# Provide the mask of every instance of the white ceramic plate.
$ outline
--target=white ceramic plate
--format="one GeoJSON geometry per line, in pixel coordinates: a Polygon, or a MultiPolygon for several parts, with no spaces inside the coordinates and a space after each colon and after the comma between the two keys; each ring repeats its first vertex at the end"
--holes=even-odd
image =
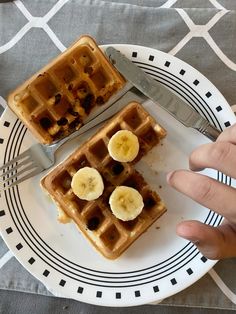
{"type": "MultiPolygon", "coordinates": [[[[219,215],[197,204],[170,188],[166,183],[166,175],[169,170],[188,167],[188,155],[197,146],[208,141],[205,137],[193,130],[184,127],[151,101],[143,105],[166,129],[168,133],[163,145],[153,149],[137,166],[151,186],[159,193],[166,203],[168,211],[118,259],[114,261],[107,260],[98,254],[78,231],[74,224],[63,225],[57,222],[57,211],[54,205],[39,187],[40,175],[29,180],[1,194],[0,201],[0,229],[4,240],[24,267],[44,284],[55,295],[76,299],[88,303],[109,306],[131,306],[159,301],[176,293],[191,285],[204,275],[216,263],[207,259],[190,243],[176,236],[175,231],[176,224],[185,219],[196,219],[214,226],[220,225],[222,219],[219,215]]],[[[200,113],[218,128],[223,129],[235,122],[235,117],[224,97],[205,77],[192,67],[177,58],[162,52],[144,47],[127,45],[114,45],[122,52],[146,72],[181,96],[200,113]]],[[[0,119],[0,164],[8,161],[29,147],[34,141],[32,136],[8,108],[0,119]]],[[[57,157],[58,162],[67,156],[80,142],[75,139],[58,152],[57,157]]],[[[205,170],[206,174],[227,184],[232,184],[231,178],[212,170],[205,170]]],[[[92,133],[81,138],[82,141],[92,133]]]]}

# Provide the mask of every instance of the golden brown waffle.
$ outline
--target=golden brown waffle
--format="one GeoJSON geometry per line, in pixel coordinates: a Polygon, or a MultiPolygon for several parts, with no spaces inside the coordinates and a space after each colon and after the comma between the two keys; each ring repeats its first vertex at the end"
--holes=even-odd
{"type": "Polygon", "coordinates": [[[109,140],[113,134],[122,129],[126,129],[131,131],[138,136],[140,147],[139,153],[135,161],[136,162],[143,156],[153,147],[166,135],[166,131],[159,125],[155,121],[143,108],[139,103],[132,102],[109,121],[92,137],[74,152],[64,161],[55,168],[46,176],[41,181],[42,186],[55,202],[62,215],[58,218],[63,222],[67,222],[67,216],[71,218],[99,252],[109,259],[115,259],[124,251],[158,218],[166,211],[165,206],[156,192],[152,191],[149,186],[140,173],[135,170],[133,166],[134,162],[130,163],[121,163],[113,160],[108,153],[107,147],[109,140]],[[118,185],[123,185],[132,187],[138,190],[142,195],[144,202],[144,207],[140,215],[132,221],[125,222],[118,219],[111,212],[108,201],[111,193],[118,185]],[[71,188],[71,181],[74,174],[81,168],[87,166],[96,168],[103,177],[104,185],[104,190],[103,194],[99,199],[92,201],[85,201],[78,198],[73,192],[71,188]]]}
{"type": "Polygon", "coordinates": [[[101,106],[116,92],[124,86],[125,81],[119,73],[106,58],[93,39],[88,36],[83,36],[69,48],[55,59],[25,82],[9,95],[8,102],[9,106],[38,139],[42,143],[49,144],[67,135],[80,128],[84,120],[96,106],[101,106]]]}

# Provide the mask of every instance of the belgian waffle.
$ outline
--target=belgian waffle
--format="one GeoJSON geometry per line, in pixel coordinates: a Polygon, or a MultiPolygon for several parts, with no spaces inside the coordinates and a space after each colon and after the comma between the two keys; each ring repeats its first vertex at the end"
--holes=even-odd
{"type": "Polygon", "coordinates": [[[84,120],[95,107],[103,105],[112,95],[124,86],[125,81],[119,73],[107,59],[94,40],[88,36],[83,36],[69,48],[21,85],[9,95],[8,102],[9,106],[38,139],[42,144],[49,144],[67,135],[80,128],[84,120]]]}
{"type": "Polygon", "coordinates": [[[75,151],[64,161],[56,167],[47,175],[41,180],[41,185],[52,198],[60,211],[59,220],[66,223],[67,217],[71,218],[99,252],[109,259],[115,259],[124,251],[158,218],[166,211],[165,206],[156,192],[151,190],[148,184],[143,177],[134,167],[134,163],[139,160],[166,135],[166,131],[146,112],[140,104],[133,101],[109,121],[93,136],[75,151]],[[144,207],[141,213],[138,217],[131,221],[124,222],[116,218],[112,213],[109,206],[109,197],[115,187],[120,185],[123,185],[132,187],[138,190],[142,195],[144,202],[144,207]],[[102,176],[104,183],[104,191],[101,197],[93,201],[85,201],[78,198],[73,192],[71,188],[71,181],[74,174],[81,168],[86,166],[96,168],[102,176]],[[138,137],[140,146],[139,153],[135,161],[128,163],[121,163],[116,161],[111,158],[108,152],[107,147],[109,140],[117,131],[123,129],[130,130],[138,137]]]}

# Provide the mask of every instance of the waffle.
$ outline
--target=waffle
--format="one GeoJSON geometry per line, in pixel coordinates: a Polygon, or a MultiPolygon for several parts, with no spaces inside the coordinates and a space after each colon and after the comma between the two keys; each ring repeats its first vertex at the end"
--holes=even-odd
{"type": "Polygon", "coordinates": [[[9,95],[8,100],[8,105],[22,121],[39,141],[44,144],[49,144],[58,140],[68,135],[81,127],[85,118],[96,108],[103,105],[112,95],[124,86],[125,81],[119,73],[106,58],[93,39],[88,36],[83,36],[78,41],[30,78],[9,95]]]}
{"type": "Polygon", "coordinates": [[[155,121],[143,108],[139,103],[132,102],[110,120],[94,135],[84,143],[64,161],[56,167],[47,175],[41,180],[41,185],[52,198],[58,207],[59,211],[59,221],[66,222],[68,217],[74,221],[84,235],[103,256],[110,259],[114,259],[121,255],[150,225],[166,211],[165,206],[156,192],[152,191],[148,184],[140,173],[134,168],[134,164],[139,160],[166,135],[166,131],[160,126],[155,121]],[[143,197],[144,207],[141,213],[138,217],[131,221],[124,222],[116,218],[112,213],[109,206],[109,197],[115,187],[121,185],[133,187],[138,190],[143,197]],[[103,177],[104,185],[104,191],[101,197],[93,201],[85,201],[78,198],[73,192],[71,188],[71,181],[74,174],[81,168],[86,166],[96,168],[103,177]],[[111,158],[108,152],[107,147],[109,140],[117,131],[123,129],[130,130],[139,138],[140,148],[137,158],[133,162],[127,163],[121,163],[116,161],[111,158]]]}

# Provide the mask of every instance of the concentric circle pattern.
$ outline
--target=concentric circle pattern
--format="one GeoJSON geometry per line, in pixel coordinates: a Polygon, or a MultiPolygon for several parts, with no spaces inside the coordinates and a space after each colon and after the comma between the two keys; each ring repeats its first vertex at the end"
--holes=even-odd
{"type": "MultiPolygon", "coordinates": [[[[47,236],[42,237],[35,228],[27,214],[23,201],[27,194],[21,192],[21,188],[17,186],[8,190],[1,195],[0,202],[0,227],[6,242],[20,261],[30,272],[44,283],[54,294],[66,296],[86,302],[97,304],[117,306],[125,306],[141,304],[158,300],[171,295],[187,287],[207,272],[215,264],[201,255],[194,245],[186,242],[180,249],[171,248],[168,258],[162,260],[158,258],[155,263],[151,262],[148,266],[136,265],[132,269],[117,271],[117,266],[113,272],[105,268],[89,267],[83,263],[79,263],[60,253],[47,241],[47,236]]],[[[215,87],[204,77],[194,69],[176,58],[164,53],[143,47],[124,45],[115,45],[128,57],[148,74],[180,96],[197,111],[220,130],[232,124],[234,117],[230,115],[227,103],[215,87]]],[[[2,162],[7,162],[19,154],[28,135],[26,127],[17,119],[7,120],[8,112],[3,115],[1,122],[1,129],[0,144],[4,149],[4,156],[2,162]]],[[[217,226],[221,223],[222,217],[212,211],[208,211],[202,219],[203,222],[212,226],[217,226]]],[[[215,172],[215,178],[221,182],[230,185],[232,180],[223,174],[215,172]]]]}

